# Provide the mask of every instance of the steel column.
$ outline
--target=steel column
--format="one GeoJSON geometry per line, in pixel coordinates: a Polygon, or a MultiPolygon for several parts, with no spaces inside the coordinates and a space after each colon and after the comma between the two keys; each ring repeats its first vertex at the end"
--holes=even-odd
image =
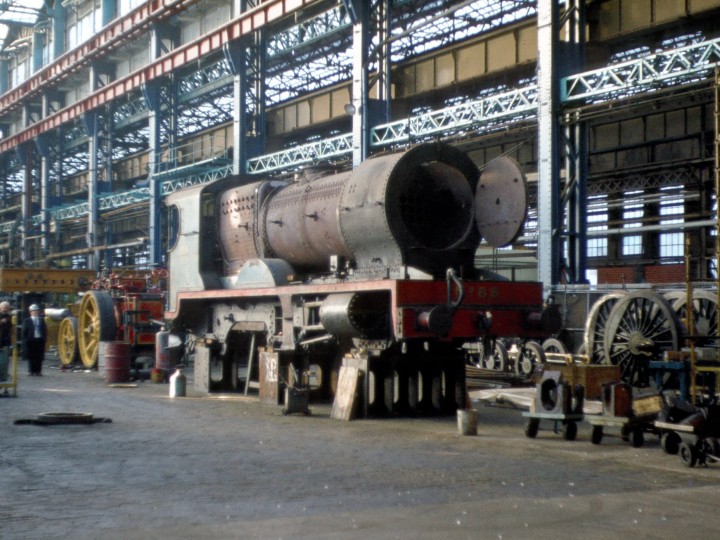
{"type": "Polygon", "coordinates": [[[371,44],[369,24],[370,20],[370,3],[357,0],[345,0],[353,25],[353,54],[352,107],[348,112],[352,113],[353,163],[354,168],[360,165],[367,157],[369,153],[369,138],[370,128],[369,121],[368,50],[371,44]]]}
{"type": "MultiPolygon", "coordinates": [[[[562,207],[565,211],[565,238],[567,249],[566,274],[560,277],[567,283],[584,283],[586,279],[587,241],[586,235],[587,211],[587,123],[581,120],[578,113],[568,113],[564,119],[565,162],[566,180],[562,200],[562,207]]],[[[579,71],[584,63],[585,25],[585,0],[567,0],[565,7],[566,40],[562,44],[564,49],[561,77],[570,72],[574,73],[579,71]]]]}
{"type": "Polygon", "coordinates": [[[32,202],[32,195],[34,191],[32,169],[32,151],[29,144],[24,144],[17,147],[16,151],[21,170],[21,178],[23,193],[21,201],[22,226],[20,248],[20,258],[23,262],[28,260],[28,229],[31,223],[31,218],[33,213],[32,202]]]}
{"type": "MultiPolygon", "coordinates": [[[[247,160],[250,153],[257,154],[264,149],[265,133],[265,64],[266,48],[265,31],[261,28],[252,35],[225,44],[223,50],[226,60],[230,65],[233,76],[233,152],[232,169],[234,174],[245,174],[247,170],[247,160]]],[[[257,7],[258,2],[253,0],[237,0],[235,9],[244,12],[257,7]]]]}
{"type": "Polygon", "coordinates": [[[98,120],[96,111],[90,111],[84,115],[83,119],[86,133],[89,138],[88,143],[88,171],[89,175],[88,184],[88,207],[89,211],[87,221],[87,228],[86,239],[87,247],[93,250],[87,262],[88,267],[99,271],[100,263],[100,253],[93,249],[99,244],[98,233],[98,228],[99,214],[97,200],[99,195],[97,170],[98,164],[97,156],[98,152],[98,120]]]}
{"type": "Polygon", "coordinates": [[[143,94],[149,111],[148,120],[149,140],[148,138],[149,150],[148,174],[150,195],[149,212],[149,233],[150,265],[158,265],[161,258],[160,242],[161,236],[158,212],[161,204],[160,187],[154,175],[158,170],[158,163],[161,145],[160,115],[162,114],[160,110],[160,87],[158,79],[143,86],[143,94]]]}
{"type": "Polygon", "coordinates": [[[558,73],[556,60],[558,43],[559,6],[557,0],[539,1],[538,8],[538,82],[539,90],[538,113],[538,258],[538,278],[542,283],[546,293],[550,292],[553,284],[559,281],[562,252],[561,248],[559,198],[559,127],[557,121],[559,102],[558,73]]]}

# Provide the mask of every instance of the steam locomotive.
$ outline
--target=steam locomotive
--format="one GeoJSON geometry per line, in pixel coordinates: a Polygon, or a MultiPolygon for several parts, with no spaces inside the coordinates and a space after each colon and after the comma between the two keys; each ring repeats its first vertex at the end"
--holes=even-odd
{"type": "Polygon", "coordinates": [[[482,236],[495,245],[511,242],[521,229],[526,214],[525,181],[516,164],[504,157],[489,163],[481,173],[468,155],[453,146],[435,143],[419,145],[403,152],[372,157],[353,170],[330,175],[313,169],[291,181],[265,180],[238,176],[176,192],[168,197],[170,235],[167,319],[173,332],[189,337],[194,346],[195,389],[208,392],[246,392],[257,387],[261,400],[279,401],[284,387],[310,383],[321,398],[332,397],[341,365],[354,366],[361,374],[361,413],[370,416],[417,414],[448,414],[465,405],[465,344],[506,336],[543,337],[558,329],[559,313],[543,308],[541,284],[508,281],[474,268],[474,256],[482,236]]]}

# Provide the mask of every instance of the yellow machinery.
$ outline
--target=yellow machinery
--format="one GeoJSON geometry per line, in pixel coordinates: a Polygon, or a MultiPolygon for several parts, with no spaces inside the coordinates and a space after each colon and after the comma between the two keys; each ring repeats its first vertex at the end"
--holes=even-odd
{"type": "Polygon", "coordinates": [[[91,288],[96,277],[96,272],[92,270],[63,269],[21,268],[0,268],[0,291],[7,295],[14,295],[19,298],[19,305],[14,306],[20,310],[16,328],[21,324],[22,320],[27,314],[27,308],[31,302],[41,302],[47,305],[45,311],[48,330],[48,338],[46,347],[50,349],[56,346],[62,361],[64,350],[67,357],[67,349],[74,352],[75,348],[76,332],[68,333],[67,328],[63,331],[64,327],[68,327],[73,330],[72,321],[65,322],[66,318],[58,315],[67,310],[48,308],[47,304],[54,301],[59,305],[75,302],[77,294],[91,288]]]}

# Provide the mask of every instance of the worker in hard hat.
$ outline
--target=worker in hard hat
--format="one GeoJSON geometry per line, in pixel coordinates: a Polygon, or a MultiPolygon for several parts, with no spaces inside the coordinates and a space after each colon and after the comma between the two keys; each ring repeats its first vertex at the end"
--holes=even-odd
{"type": "Polygon", "coordinates": [[[33,304],[29,307],[30,317],[24,318],[22,329],[22,351],[24,358],[28,360],[29,374],[32,376],[42,376],[42,363],[44,358],[45,344],[47,337],[47,328],[44,319],[40,313],[40,306],[37,304],[33,304]]]}

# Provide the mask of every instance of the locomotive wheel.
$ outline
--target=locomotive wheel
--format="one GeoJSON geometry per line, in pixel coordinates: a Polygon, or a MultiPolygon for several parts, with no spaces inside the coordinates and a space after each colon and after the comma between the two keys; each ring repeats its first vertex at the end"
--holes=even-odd
{"type": "Polygon", "coordinates": [[[606,360],[611,364],[620,366],[622,380],[634,386],[645,387],[649,385],[650,377],[648,365],[650,359],[660,357],[661,351],[678,350],[682,336],[680,322],[675,312],[667,301],[660,295],[651,291],[638,291],[618,300],[608,317],[604,339],[606,360]]]}
{"type": "Polygon", "coordinates": [[[603,364],[607,363],[605,356],[604,339],[608,317],[612,309],[618,301],[629,294],[625,291],[618,291],[605,294],[594,303],[589,312],[585,327],[584,336],[585,353],[589,358],[591,364],[603,364]]]}
{"type": "MultiPolygon", "coordinates": [[[[703,290],[693,291],[693,307],[694,335],[705,338],[709,341],[717,338],[717,314],[718,310],[717,299],[717,294],[703,290]]],[[[681,292],[672,305],[673,309],[681,320],[685,323],[686,329],[688,316],[687,305],[688,302],[687,293],[681,292]]]]}
{"type": "Polygon", "coordinates": [[[78,320],[74,317],[66,317],[60,323],[58,331],[58,355],[63,366],[69,366],[75,363],[78,358],[78,345],[77,336],[78,320]]]}
{"type": "Polygon", "coordinates": [[[561,341],[555,338],[549,338],[544,340],[542,344],[542,349],[547,353],[564,354],[568,354],[569,350],[565,344],[561,341]]]}
{"type": "Polygon", "coordinates": [[[521,349],[516,360],[515,365],[516,374],[528,377],[532,374],[536,365],[546,361],[545,353],[541,345],[533,341],[529,341],[521,349]]]}
{"type": "Polygon", "coordinates": [[[115,339],[116,331],[113,302],[112,297],[105,291],[87,291],[83,297],[78,318],[78,344],[81,361],[86,368],[92,368],[97,364],[100,341],[111,341],[115,339]]]}
{"type": "Polygon", "coordinates": [[[482,368],[491,369],[499,371],[505,371],[508,361],[508,352],[505,346],[501,342],[496,342],[493,350],[491,354],[484,354],[482,358],[482,368]]]}

